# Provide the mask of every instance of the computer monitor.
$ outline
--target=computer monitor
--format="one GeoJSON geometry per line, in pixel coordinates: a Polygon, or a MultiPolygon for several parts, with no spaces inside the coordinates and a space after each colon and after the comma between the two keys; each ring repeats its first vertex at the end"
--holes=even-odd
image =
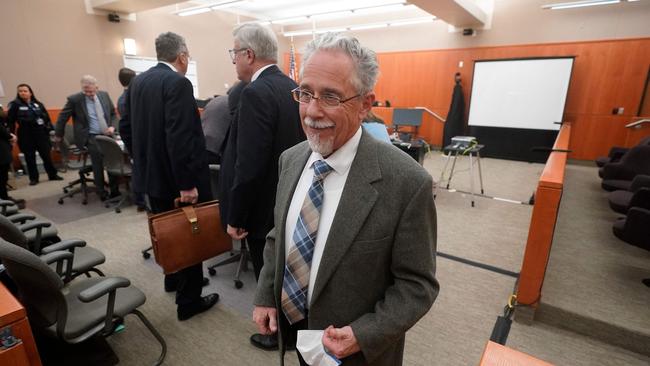
{"type": "Polygon", "coordinates": [[[419,127],[422,123],[423,109],[403,109],[397,108],[393,110],[393,118],[392,120],[393,126],[408,126],[419,127]]]}

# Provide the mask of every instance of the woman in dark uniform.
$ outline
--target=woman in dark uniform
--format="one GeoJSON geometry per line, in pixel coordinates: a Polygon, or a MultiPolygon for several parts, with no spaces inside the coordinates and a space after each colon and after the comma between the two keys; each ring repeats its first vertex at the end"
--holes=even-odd
{"type": "Polygon", "coordinates": [[[12,143],[16,142],[16,137],[12,134],[9,133],[5,126],[5,122],[6,114],[1,105],[0,106],[0,199],[5,200],[11,199],[8,195],[7,191],[8,173],[12,160],[12,143]]]}
{"type": "Polygon", "coordinates": [[[39,174],[36,163],[36,151],[38,151],[50,180],[62,180],[63,178],[57,175],[57,172],[52,163],[50,154],[51,148],[49,133],[53,129],[50,118],[44,105],[35,97],[31,87],[26,84],[21,84],[17,86],[17,97],[9,104],[8,119],[8,126],[11,132],[15,134],[16,124],[19,123],[18,134],[18,146],[24,155],[30,180],[30,185],[34,185],[38,183],[39,179],[39,174]]]}

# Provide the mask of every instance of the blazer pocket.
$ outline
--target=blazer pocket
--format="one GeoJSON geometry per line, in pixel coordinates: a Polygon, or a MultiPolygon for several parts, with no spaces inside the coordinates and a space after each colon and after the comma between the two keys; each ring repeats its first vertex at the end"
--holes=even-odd
{"type": "Polygon", "coordinates": [[[350,254],[358,254],[356,253],[365,254],[379,252],[383,251],[390,247],[392,243],[393,238],[391,236],[387,236],[380,239],[372,240],[362,240],[353,242],[350,248],[350,254]]]}

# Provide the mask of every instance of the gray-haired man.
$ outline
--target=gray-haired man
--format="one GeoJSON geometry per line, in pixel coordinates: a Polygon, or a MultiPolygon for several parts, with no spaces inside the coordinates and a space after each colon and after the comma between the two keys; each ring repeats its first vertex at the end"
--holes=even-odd
{"type": "MultiPolygon", "coordinates": [[[[298,85],[277,68],[277,39],[271,30],[258,24],[244,24],[233,30],[234,48],[229,51],[239,79],[249,84],[242,90],[238,107],[234,114],[223,153],[220,175],[221,191],[220,195],[221,219],[229,235],[235,239],[246,239],[257,279],[263,264],[263,252],[266,235],[273,226],[273,209],[275,202],[275,190],[278,180],[278,158],[283,151],[306,139],[301,127],[297,103],[292,99],[290,91],[298,85]]],[[[257,334],[250,338],[253,345],[266,349],[277,348],[277,340],[257,334]]]]}
{"type": "MultiPolygon", "coordinates": [[[[275,227],[267,237],[263,267],[256,292],[253,318],[262,333],[271,334],[279,331],[282,350],[296,341],[296,332],[301,329],[324,330],[322,341],[324,348],[343,361],[343,365],[401,366],[406,332],[429,310],[438,293],[439,285],[435,278],[436,216],[432,192],[432,177],[408,155],[391,145],[374,139],[359,127],[376,97],[372,91],[379,71],[375,53],[361,46],[355,38],[337,34],[326,34],[309,43],[303,55],[300,86],[292,92],[300,107],[300,115],[308,141],[288,150],[281,155],[275,209],[275,227]]],[[[299,353],[300,365],[306,364],[299,353]]]]}
{"type": "MultiPolygon", "coordinates": [[[[112,136],[115,131],[115,126],[118,121],[114,106],[108,92],[98,90],[96,78],[90,75],[84,75],[81,80],[82,92],[68,96],[65,104],[58,117],[55,129],[55,139],[60,143],[65,133],[65,126],[69,118],[73,118],[74,144],[80,148],[86,148],[91,159],[93,171],[94,182],[99,196],[103,200],[108,197],[104,188],[104,178],[103,155],[95,141],[95,136],[100,135],[112,136]]],[[[111,190],[111,197],[119,195],[117,180],[109,175],[109,182],[111,190]]]]}

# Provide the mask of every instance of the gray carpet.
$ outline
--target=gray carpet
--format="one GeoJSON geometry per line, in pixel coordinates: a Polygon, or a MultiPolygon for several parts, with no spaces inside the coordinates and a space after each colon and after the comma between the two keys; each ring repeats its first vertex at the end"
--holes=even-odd
{"type": "Polygon", "coordinates": [[[539,319],[548,323],[561,325],[567,328],[596,336],[650,356],[650,289],[641,283],[641,279],[650,277],[650,252],[631,246],[616,238],[612,232],[612,223],[621,215],[612,211],[608,205],[608,192],[601,189],[596,167],[569,165],[566,172],[566,184],[561,203],[553,244],[542,295],[542,306],[539,319]]]}
{"type": "MultiPolygon", "coordinates": [[[[146,217],[131,207],[118,214],[107,212],[60,224],[58,229],[63,237],[80,237],[88,240],[88,244],[100,249],[106,254],[107,262],[101,267],[109,274],[126,276],[147,294],[147,303],[141,308],[166,339],[169,350],[165,365],[278,365],[277,353],[258,351],[249,344],[248,338],[255,328],[251,320],[252,298],[255,285],[251,270],[243,274],[244,289],[234,290],[232,279],[234,265],[219,268],[218,272],[204,292],[217,291],[222,297],[216,308],[185,322],[177,322],[172,295],[162,291],[162,272],[152,261],[143,259],[139,251],[149,245],[146,217]]],[[[405,365],[477,365],[496,318],[506,303],[515,283],[513,278],[439,257],[437,273],[442,290],[431,311],[407,334],[405,365]]],[[[470,208],[468,200],[462,194],[440,191],[437,201],[439,234],[438,249],[447,253],[486,263],[517,272],[521,263],[532,207],[479,198],[475,208],[470,208]]],[[[650,359],[591,339],[587,337],[537,323],[531,326],[514,323],[508,341],[509,346],[559,365],[649,365],[650,359]]],[[[486,194],[518,200],[526,200],[534,190],[542,165],[483,158],[486,194]]],[[[109,341],[124,366],[150,364],[159,352],[157,344],[136,319],[127,319],[125,331],[111,337],[109,341]]],[[[49,185],[22,188],[13,195],[31,199],[54,196],[61,187],[49,185]]],[[[445,161],[438,152],[426,158],[425,166],[436,180],[445,161]]],[[[468,180],[461,171],[452,184],[461,190],[468,180]]],[[[288,365],[297,365],[294,355],[287,355],[288,365]]],[[[59,208],[64,212],[72,206],[67,204],[59,208]]]]}

